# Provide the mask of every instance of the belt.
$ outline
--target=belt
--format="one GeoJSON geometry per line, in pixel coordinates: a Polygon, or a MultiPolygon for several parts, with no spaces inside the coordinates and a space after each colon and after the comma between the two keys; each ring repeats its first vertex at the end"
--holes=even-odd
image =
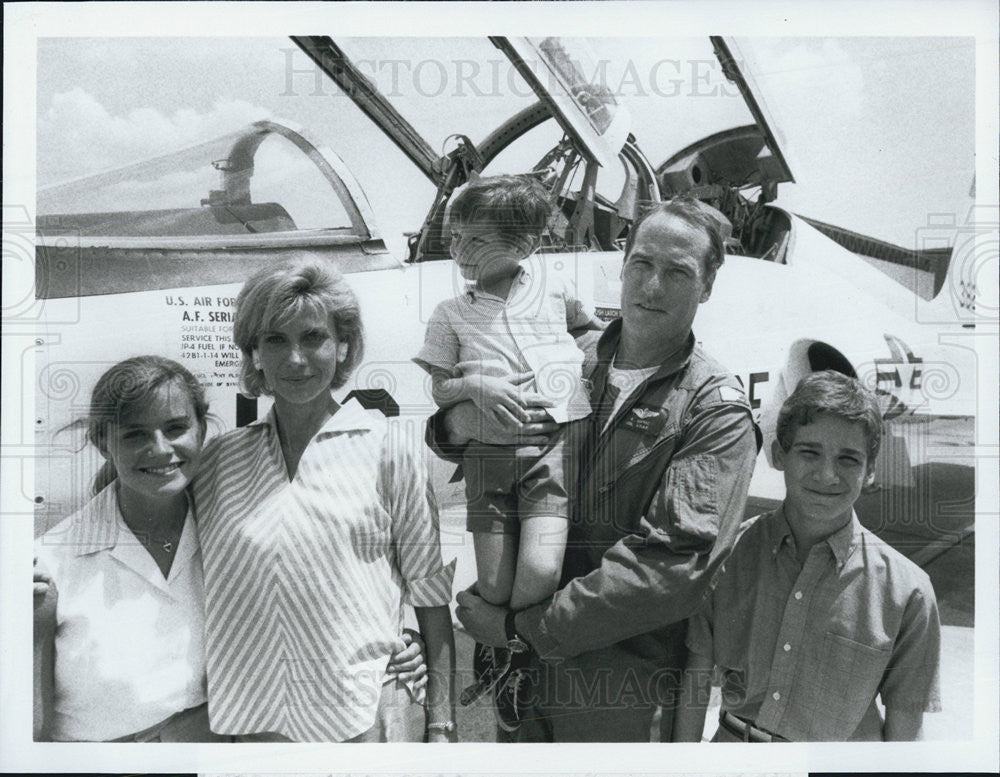
{"type": "Polygon", "coordinates": [[[726,711],[721,711],[720,716],[720,726],[733,735],[746,742],[788,742],[785,738],[758,727],[752,723],[744,720],[726,711]]]}

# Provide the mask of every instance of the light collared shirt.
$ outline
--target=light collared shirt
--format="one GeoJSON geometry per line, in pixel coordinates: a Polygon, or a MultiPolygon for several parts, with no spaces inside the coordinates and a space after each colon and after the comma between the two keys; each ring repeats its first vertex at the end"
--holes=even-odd
{"type": "Polygon", "coordinates": [[[146,729],[178,712],[205,703],[204,594],[200,553],[191,514],[187,515],[168,578],[164,576],[154,559],[127,526],[120,514],[115,480],[84,507],[35,540],[39,566],[50,573],[58,591],[55,644],[55,685],[53,738],[60,740],[104,741],[146,729]]]}
{"type": "Polygon", "coordinates": [[[561,423],[585,417],[590,413],[589,393],[582,379],[583,353],[567,330],[585,327],[593,318],[593,311],[577,298],[567,279],[544,264],[535,256],[522,263],[506,299],[485,292],[473,286],[460,296],[441,302],[433,312],[427,326],[424,345],[414,361],[425,367],[438,367],[463,376],[475,374],[503,377],[526,371],[534,372],[534,390],[554,401],[556,406],[547,409],[554,420],[561,423]]]}
{"type": "Polygon", "coordinates": [[[404,602],[420,608],[448,604],[455,564],[442,565],[436,507],[429,488],[421,424],[385,418],[352,400],[341,407],[308,444],[290,481],[280,445],[273,408],[263,420],[213,439],[205,448],[201,473],[195,482],[197,516],[205,563],[209,707],[213,732],[228,734],[277,733],[296,741],[344,741],[372,727],[389,657],[400,646],[404,602]]]}
{"type": "Polygon", "coordinates": [[[939,711],[938,674],[940,631],[935,595],[928,577],[922,570],[860,525],[855,515],[848,524],[811,548],[804,564],[798,563],[794,539],[782,508],[753,520],[738,542],[719,577],[708,608],[690,621],[687,644],[695,654],[711,656],[724,673],[723,708],[769,731],[794,741],[880,740],[882,721],[874,700],[880,694],[885,707],[916,712],[939,711]]]}

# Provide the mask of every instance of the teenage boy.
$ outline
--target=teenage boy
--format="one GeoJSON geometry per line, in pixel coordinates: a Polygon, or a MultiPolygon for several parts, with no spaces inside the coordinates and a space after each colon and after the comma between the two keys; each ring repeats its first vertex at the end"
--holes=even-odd
{"type": "Polygon", "coordinates": [[[690,653],[683,685],[685,692],[674,728],[674,741],[701,741],[713,664],[722,673],[722,703],[719,727],[713,741],[793,741],[912,740],[920,737],[923,712],[939,710],[938,672],[940,633],[935,595],[927,574],[860,525],[852,508],[863,487],[873,481],[873,469],[881,438],[881,417],[875,397],[855,379],[828,370],[805,377],[780,410],[772,451],[775,468],[783,472],[787,495],[777,511],[749,521],[702,612],[690,619],[687,642],[690,653]],[[876,705],[879,696],[885,709],[884,721],[876,705]]]}

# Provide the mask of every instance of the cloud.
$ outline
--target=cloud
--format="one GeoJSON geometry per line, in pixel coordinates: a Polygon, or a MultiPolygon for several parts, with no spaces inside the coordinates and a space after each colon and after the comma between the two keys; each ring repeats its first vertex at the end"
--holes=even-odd
{"type": "Polygon", "coordinates": [[[208,140],[270,115],[266,109],[241,100],[219,100],[208,112],[202,113],[189,109],[178,110],[169,115],[150,107],[138,107],[123,115],[112,115],[93,95],[78,87],[54,95],[47,108],[39,114],[37,154],[38,185],[43,186],[140,161],[208,140]]]}

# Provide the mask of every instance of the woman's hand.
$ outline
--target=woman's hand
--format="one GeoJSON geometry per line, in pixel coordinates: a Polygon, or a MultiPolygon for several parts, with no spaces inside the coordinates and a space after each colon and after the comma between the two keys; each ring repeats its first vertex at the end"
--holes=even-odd
{"type": "Polygon", "coordinates": [[[427,669],[424,643],[419,633],[408,628],[403,631],[401,638],[405,646],[391,655],[386,671],[388,675],[395,677],[402,682],[412,683],[414,690],[422,692],[427,683],[427,669]]]}
{"type": "Polygon", "coordinates": [[[51,577],[44,569],[39,567],[36,555],[33,561],[33,603],[36,610],[43,603],[51,585],[52,581],[51,577]]]}
{"type": "Polygon", "coordinates": [[[33,586],[34,623],[33,628],[34,655],[33,660],[33,735],[35,741],[46,741],[50,739],[53,716],[55,691],[55,639],[58,590],[49,574],[39,566],[36,558],[34,563],[33,586]]]}

